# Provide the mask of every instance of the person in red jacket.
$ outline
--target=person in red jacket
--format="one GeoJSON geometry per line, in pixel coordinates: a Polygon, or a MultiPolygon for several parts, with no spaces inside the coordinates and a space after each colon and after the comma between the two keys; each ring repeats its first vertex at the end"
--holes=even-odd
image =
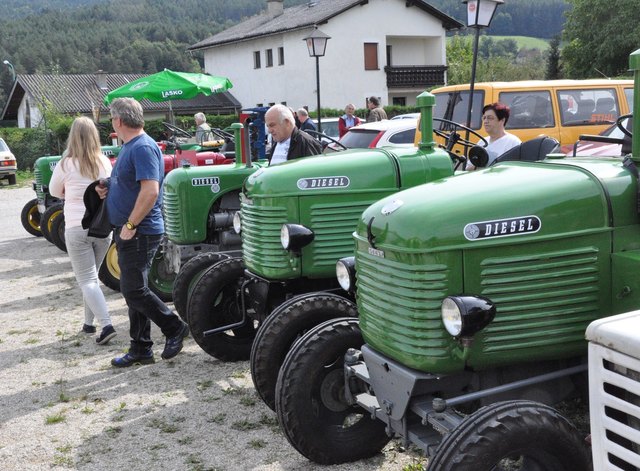
{"type": "Polygon", "coordinates": [[[339,132],[339,137],[342,137],[350,128],[361,124],[361,120],[356,116],[354,115],[355,109],[355,104],[348,104],[345,108],[345,114],[339,118],[338,122],[339,132]]]}

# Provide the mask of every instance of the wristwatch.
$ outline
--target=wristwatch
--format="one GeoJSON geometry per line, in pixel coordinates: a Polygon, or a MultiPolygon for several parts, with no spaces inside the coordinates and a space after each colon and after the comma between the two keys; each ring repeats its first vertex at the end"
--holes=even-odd
{"type": "Polygon", "coordinates": [[[125,225],[127,229],[132,230],[136,229],[137,227],[136,225],[129,221],[127,221],[125,225]]]}

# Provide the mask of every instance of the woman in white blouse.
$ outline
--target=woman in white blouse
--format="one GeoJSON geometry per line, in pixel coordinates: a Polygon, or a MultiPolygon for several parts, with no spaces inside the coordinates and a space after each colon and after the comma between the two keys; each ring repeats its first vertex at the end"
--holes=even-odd
{"type": "Polygon", "coordinates": [[[76,279],[82,291],[84,303],[84,323],[81,331],[89,334],[96,333],[95,317],[102,329],[95,341],[100,345],[106,345],[116,334],[110,318],[106,302],[98,281],[98,270],[110,245],[111,237],[97,238],[88,236],[88,229],[83,229],[81,222],[85,212],[83,197],[87,186],[97,179],[110,177],[112,166],[109,159],[101,153],[99,133],[93,121],[86,117],[80,117],[75,119],[71,127],[65,152],[54,170],[50,183],[50,192],[53,196],[64,199],[65,240],[68,253],[76,279]]]}

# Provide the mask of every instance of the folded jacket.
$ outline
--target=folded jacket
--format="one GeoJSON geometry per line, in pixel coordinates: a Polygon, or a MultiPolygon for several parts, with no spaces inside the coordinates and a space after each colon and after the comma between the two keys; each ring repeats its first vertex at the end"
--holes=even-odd
{"type": "Polygon", "coordinates": [[[88,230],[88,235],[94,237],[101,238],[105,238],[109,236],[113,229],[109,221],[107,210],[106,199],[101,199],[94,188],[100,183],[100,180],[96,180],[89,185],[85,191],[83,199],[86,210],[82,222],[82,227],[88,230]]]}

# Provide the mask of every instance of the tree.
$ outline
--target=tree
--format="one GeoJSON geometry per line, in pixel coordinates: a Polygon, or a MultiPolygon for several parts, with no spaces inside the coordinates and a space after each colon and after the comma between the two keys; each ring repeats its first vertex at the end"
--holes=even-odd
{"type": "Polygon", "coordinates": [[[560,37],[556,35],[550,42],[550,46],[549,50],[547,54],[547,63],[545,79],[550,80],[558,79],[562,77],[560,61],[560,37]]]}
{"type": "Polygon", "coordinates": [[[567,14],[567,20],[564,32],[564,39],[568,43],[563,49],[561,54],[566,77],[575,78],[585,78],[597,76],[599,71],[608,76],[617,76],[625,74],[628,68],[628,55],[640,46],[640,29],[635,27],[640,21],[640,11],[637,0],[618,0],[614,3],[608,0],[567,0],[574,6],[567,14]]]}

